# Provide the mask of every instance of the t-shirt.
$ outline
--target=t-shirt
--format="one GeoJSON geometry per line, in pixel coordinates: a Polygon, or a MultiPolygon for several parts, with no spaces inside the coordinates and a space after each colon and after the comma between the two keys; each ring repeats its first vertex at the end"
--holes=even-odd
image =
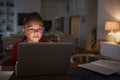
{"type": "MultiPolygon", "coordinates": [[[[19,41],[14,44],[12,51],[12,65],[14,66],[16,64],[18,52],[18,44],[23,42],[27,42],[25,41],[27,40],[23,39],[19,41]]],[[[46,40],[41,39],[41,40],[38,41],[40,42],[49,42],[46,40]]]]}

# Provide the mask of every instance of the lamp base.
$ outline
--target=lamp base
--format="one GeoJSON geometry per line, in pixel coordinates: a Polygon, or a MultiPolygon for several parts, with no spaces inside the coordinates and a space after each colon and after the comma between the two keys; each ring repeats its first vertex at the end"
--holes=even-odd
{"type": "Polygon", "coordinates": [[[111,42],[116,42],[114,40],[114,36],[110,35],[108,35],[107,38],[108,41],[111,42]]]}

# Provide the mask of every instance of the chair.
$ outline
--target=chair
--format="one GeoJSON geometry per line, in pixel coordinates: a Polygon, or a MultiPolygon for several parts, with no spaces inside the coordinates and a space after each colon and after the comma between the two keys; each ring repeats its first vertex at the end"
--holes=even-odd
{"type": "Polygon", "coordinates": [[[4,56],[3,57],[0,61],[0,65],[3,65],[7,63],[7,65],[9,65],[12,58],[12,55],[10,54],[8,54],[4,56]],[[8,62],[9,62],[9,63],[8,64],[8,62]]]}
{"type": "Polygon", "coordinates": [[[97,60],[101,59],[106,60],[114,60],[110,58],[105,56],[93,54],[85,53],[78,53],[73,55],[72,54],[70,61],[70,63],[82,64],[91,62],[97,60]]]}
{"type": "Polygon", "coordinates": [[[106,42],[108,40],[104,39],[99,39],[101,40],[93,41],[88,41],[86,42],[85,51],[86,53],[90,53],[99,54],[100,52],[100,43],[102,42],[106,42]]]}

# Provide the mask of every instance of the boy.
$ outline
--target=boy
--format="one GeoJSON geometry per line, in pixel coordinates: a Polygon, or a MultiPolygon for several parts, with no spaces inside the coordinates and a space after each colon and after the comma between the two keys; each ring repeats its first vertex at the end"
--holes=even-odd
{"type": "Polygon", "coordinates": [[[44,40],[41,39],[44,31],[44,28],[43,21],[40,15],[38,14],[40,13],[35,12],[31,12],[33,13],[30,13],[26,16],[24,20],[24,24],[22,28],[22,32],[24,33],[25,37],[25,38],[20,41],[16,42],[13,47],[12,52],[12,65],[15,65],[17,60],[18,48],[18,44],[22,42],[34,43],[39,42],[46,42],[48,41],[44,40]]]}

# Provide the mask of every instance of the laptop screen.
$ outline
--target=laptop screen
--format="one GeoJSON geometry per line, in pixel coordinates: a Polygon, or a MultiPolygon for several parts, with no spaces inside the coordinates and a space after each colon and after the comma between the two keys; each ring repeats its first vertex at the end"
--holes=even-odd
{"type": "Polygon", "coordinates": [[[73,43],[69,42],[55,42],[53,43],[20,43],[18,46],[18,58],[17,71],[17,75],[20,76],[30,76],[39,75],[56,74],[60,74],[67,73],[68,68],[69,66],[70,58],[72,54],[73,50],[73,43]]]}

